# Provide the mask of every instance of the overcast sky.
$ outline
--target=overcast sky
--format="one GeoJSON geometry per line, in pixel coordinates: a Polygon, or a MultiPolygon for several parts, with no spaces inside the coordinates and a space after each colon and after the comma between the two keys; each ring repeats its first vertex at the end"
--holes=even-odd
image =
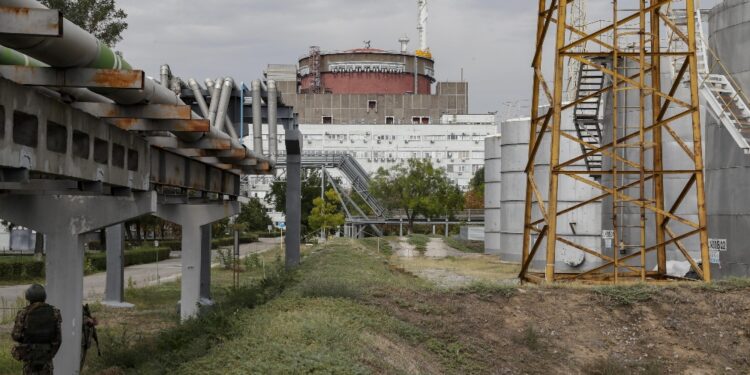
{"type": "MultiPolygon", "coordinates": [[[[117,49],[122,51],[130,63],[155,77],[161,63],[169,63],[174,73],[184,78],[192,77],[202,81],[205,77],[229,76],[247,82],[259,77],[268,63],[292,64],[313,45],[318,45],[324,50],[340,50],[362,47],[364,40],[371,40],[373,48],[397,50],[399,37],[405,34],[411,39],[410,51],[418,45],[416,27],[416,1],[410,0],[214,0],[208,1],[186,0],[117,0],[118,5],[127,11],[130,25],[117,49]]],[[[500,110],[504,102],[528,99],[531,87],[530,63],[533,51],[537,2],[532,0],[431,0],[429,12],[428,42],[436,62],[436,79],[441,80],[459,80],[462,67],[470,88],[470,112],[477,113],[500,110]]],[[[592,14],[609,5],[610,0],[589,0],[592,14]]],[[[720,0],[702,0],[702,8],[709,7],[720,0]]]]}

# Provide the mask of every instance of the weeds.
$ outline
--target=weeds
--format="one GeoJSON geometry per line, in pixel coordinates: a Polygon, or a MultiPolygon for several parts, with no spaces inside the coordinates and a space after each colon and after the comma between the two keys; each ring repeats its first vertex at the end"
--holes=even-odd
{"type": "Polygon", "coordinates": [[[604,358],[599,358],[584,368],[583,372],[588,375],[628,375],[632,373],[624,363],[620,360],[611,356],[604,358]]]}
{"type": "Polygon", "coordinates": [[[451,237],[445,237],[443,240],[445,244],[459,251],[467,253],[484,253],[484,243],[480,241],[466,241],[458,239],[451,237]]]}
{"type": "Polygon", "coordinates": [[[643,284],[635,284],[633,285],[611,285],[595,287],[593,290],[596,294],[609,300],[612,304],[620,306],[627,306],[639,302],[644,302],[649,300],[659,291],[654,287],[643,284]]]}
{"type": "Polygon", "coordinates": [[[512,339],[514,342],[527,348],[532,352],[536,352],[542,350],[544,346],[542,339],[542,335],[531,325],[527,325],[521,333],[512,339]]]}
{"type": "Polygon", "coordinates": [[[732,277],[726,279],[720,280],[710,283],[702,283],[700,286],[706,290],[718,292],[728,292],[738,290],[746,289],[750,288],[750,278],[732,277]]]}
{"type": "Polygon", "coordinates": [[[423,254],[426,252],[428,241],[429,243],[430,239],[427,235],[419,234],[413,234],[408,236],[408,243],[414,246],[416,250],[423,254]]]}
{"type": "Polygon", "coordinates": [[[354,287],[340,280],[329,278],[317,278],[304,282],[306,283],[300,285],[300,292],[303,297],[312,298],[319,298],[324,297],[335,298],[360,299],[362,296],[362,290],[354,287]]]}
{"type": "Polygon", "coordinates": [[[476,281],[458,290],[459,293],[467,293],[476,294],[482,297],[487,298],[492,296],[499,295],[508,298],[512,297],[517,291],[516,286],[508,284],[503,284],[491,283],[483,281],[476,281]]]}

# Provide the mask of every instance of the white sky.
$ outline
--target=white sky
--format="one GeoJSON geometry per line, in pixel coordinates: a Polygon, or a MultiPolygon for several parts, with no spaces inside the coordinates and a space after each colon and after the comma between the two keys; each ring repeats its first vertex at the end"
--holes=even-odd
{"type": "MultiPolygon", "coordinates": [[[[201,81],[206,77],[231,76],[238,80],[247,82],[260,77],[268,63],[292,64],[313,45],[319,45],[324,50],[341,50],[361,47],[364,40],[371,40],[373,48],[397,50],[399,37],[405,34],[411,38],[410,50],[417,47],[417,20],[416,1],[410,0],[214,0],[208,1],[186,0],[117,0],[118,5],[127,11],[130,25],[117,49],[122,51],[129,62],[153,76],[157,75],[161,63],[169,63],[176,75],[201,81]]],[[[470,88],[470,112],[477,113],[500,110],[503,102],[527,99],[530,94],[532,72],[530,68],[534,42],[537,2],[533,0],[431,0],[428,39],[436,64],[436,79],[441,80],[459,80],[462,67],[470,88]]],[[[610,0],[588,0],[591,14],[610,6],[610,0]]],[[[708,8],[721,0],[701,0],[702,8],[708,8]]]]}

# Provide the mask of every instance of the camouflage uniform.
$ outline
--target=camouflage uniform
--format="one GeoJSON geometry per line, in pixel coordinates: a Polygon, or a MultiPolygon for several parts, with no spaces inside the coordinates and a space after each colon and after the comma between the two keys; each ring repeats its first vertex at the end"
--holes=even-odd
{"type": "Polygon", "coordinates": [[[53,372],[53,367],[52,360],[57,352],[61,344],[61,316],[59,310],[43,302],[34,302],[19,312],[16,318],[12,333],[12,339],[18,343],[13,349],[13,357],[24,362],[23,370],[25,375],[51,375],[53,372]],[[33,337],[34,327],[30,328],[26,323],[30,323],[36,326],[46,325],[43,323],[33,322],[27,322],[29,316],[36,317],[46,315],[47,326],[54,324],[52,332],[45,338],[33,337]]]}

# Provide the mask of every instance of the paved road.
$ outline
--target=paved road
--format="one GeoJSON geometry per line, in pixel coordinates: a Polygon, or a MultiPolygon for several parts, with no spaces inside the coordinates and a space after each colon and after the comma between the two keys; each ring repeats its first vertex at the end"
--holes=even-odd
{"type": "MultiPolygon", "coordinates": [[[[127,286],[128,280],[131,280],[135,287],[141,287],[161,282],[176,280],[181,275],[181,258],[171,258],[170,259],[155,263],[130,266],[125,268],[124,277],[127,286]]],[[[84,277],[84,299],[88,301],[98,300],[103,296],[106,282],[106,272],[89,275],[84,277]]],[[[257,242],[240,245],[240,253],[242,257],[252,253],[257,253],[267,251],[275,246],[279,246],[279,239],[267,238],[262,238],[257,242]]],[[[22,297],[29,285],[17,285],[0,287],[0,306],[4,300],[7,304],[14,304],[17,298],[22,297]]],[[[218,265],[216,250],[213,254],[214,265],[218,265]]]]}

